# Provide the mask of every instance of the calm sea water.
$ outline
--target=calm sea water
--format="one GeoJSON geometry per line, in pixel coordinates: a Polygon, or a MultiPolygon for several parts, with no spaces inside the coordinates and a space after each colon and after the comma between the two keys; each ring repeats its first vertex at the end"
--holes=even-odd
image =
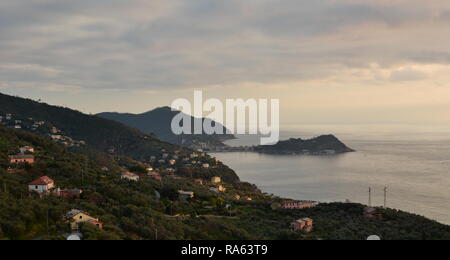
{"type": "MultiPolygon", "coordinates": [[[[373,194],[372,199],[373,205],[383,205],[384,197],[383,187],[388,186],[388,207],[399,209],[425,216],[443,223],[450,224],[450,140],[443,136],[433,136],[421,135],[420,139],[410,135],[402,135],[401,139],[394,136],[368,136],[343,134],[338,137],[358,152],[332,156],[285,156],[267,155],[255,153],[216,153],[212,155],[218,158],[235,170],[242,180],[254,183],[265,192],[285,197],[296,199],[315,200],[323,202],[342,201],[348,200],[359,203],[368,204],[368,188],[372,187],[373,194]]],[[[246,136],[228,143],[232,145],[243,145],[256,144],[259,138],[246,136]]],[[[299,137],[304,135],[291,133],[284,136],[299,137]]]]}

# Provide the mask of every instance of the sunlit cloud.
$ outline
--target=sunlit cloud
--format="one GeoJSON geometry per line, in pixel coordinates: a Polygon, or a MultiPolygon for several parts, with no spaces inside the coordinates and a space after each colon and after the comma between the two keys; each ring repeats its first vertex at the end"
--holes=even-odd
{"type": "MultiPolygon", "coordinates": [[[[43,93],[51,92],[75,106],[83,102],[83,109],[96,112],[107,109],[126,111],[144,111],[157,105],[170,104],[171,98],[188,95],[195,89],[205,90],[209,95],[224,98],[230,95],[241,96],[259,95],[280,97],[285,105],[286,117],[293,121],[297,114],[289,111],[308,108],[314,111],[308,113],[327,122],[331,117],[320,110],[352,109],[360,112],[347,119],[353,122],[367,117],[368,109],[396,106],[425,106],[435,104],[450,105],[446,93],[450,80],[450,2],[437,0],[379,0],[375,1],[357,0],[245,0],[210,1],[154,0],[79,0],[29,0],[17,1],[0,1],[0,88],[41,97],[43,93]],[[91,91],[101,93],[106,102],[100,106],[82,95],[91,91]],[[119,92],[124,102],[115,102],[119,92]],[[341,100],[350,97],[351,102],[341,100]]],[[[404,119],[403,112],[398,115],[399,121],[404,119]]],[[[345,116],[339,116],[339,120],[346,120],[345,116]]]]}

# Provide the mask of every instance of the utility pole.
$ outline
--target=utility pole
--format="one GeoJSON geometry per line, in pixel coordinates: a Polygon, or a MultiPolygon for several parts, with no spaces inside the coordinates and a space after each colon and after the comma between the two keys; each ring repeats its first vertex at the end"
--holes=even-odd
{"type": "Polygon", "coordinates": [[[385,187],[384,190],[384,208],[387,208],[387,189],[389,188],[385,187]]]}
{"type": "Polygon", "coordinates": [[[369,189],[369,207],[372,207],[372,190],[370,186],[369,189]]]}

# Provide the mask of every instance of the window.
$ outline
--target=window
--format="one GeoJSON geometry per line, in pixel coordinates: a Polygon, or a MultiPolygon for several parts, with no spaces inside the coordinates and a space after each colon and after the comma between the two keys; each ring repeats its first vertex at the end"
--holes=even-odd
{"type": "Polygon", "coordinates": [[[79,217],[80,221],[83,217],[81,216],[79,217]]]}

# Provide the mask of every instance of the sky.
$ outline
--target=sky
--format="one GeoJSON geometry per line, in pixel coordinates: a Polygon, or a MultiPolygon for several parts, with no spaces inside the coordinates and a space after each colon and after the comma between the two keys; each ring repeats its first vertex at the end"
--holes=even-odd
{"type": "Polygon", "coordinates": [[[450,11],[450,1],[442,0],[189,0],[1,0],[0,5],[0,92],[44,101],[51,104],[67,106],[88,113],[110,111],[139,113],[170,104],[177,98],[192,98],[194,90],[203,90],[206,97],[223,99],[228,98],[280,98],[282,125],[322,124],[337,125],[401,125],[407,128],[450,130],[450,11]]]}

